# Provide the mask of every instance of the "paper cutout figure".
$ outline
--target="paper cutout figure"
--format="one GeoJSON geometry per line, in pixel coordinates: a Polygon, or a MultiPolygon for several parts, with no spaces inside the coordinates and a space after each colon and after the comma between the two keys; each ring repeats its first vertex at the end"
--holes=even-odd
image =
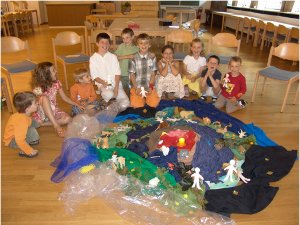
{"type": "Polygon", "coordinates": [[[163,118],[159,117],[156,117],[155,120],[161,123],[165,122],[164,121],[163,118]]]}
{"type": "Polygon", "coordinates": [[[143,98],[145,98],[147,93],[149,92],[145,91],[144,87],[141,87],[141,91],[140,94],[141,94],[143,98]]]}
{"type": "Polygon", "coordinates": [[[224,78],[223,79],[223,87],[228,88],[228,83],[230,82],[229,75],[230,74],[226,74],[224,78]]]}
{"type": "Polygon", "coordinates": [[[196,167],[195,169],[195,173],[194,173],[190,176],[193,177],[194,181],[194,182],[192,186],[193,189],[196,185],[197,189],[202,190],[200,186],[200,180],[202,185],[204,179],[201,175],[200,172],[200,168],[196,167]]]}
{"type": "Polygon", "coordinates": [[[240,180],[241,180],[245,183],[247,183],[252,180],[251,179],[247,178],[242,175],[243,171],[241,170],[237,170],[237,175],[239,179],[240,180]]]}
{"type": "Polygon", "coordinates": [[[125,166],[125,161],[126,159],[124,157],[120,156],[121,157],[117,157],[117,160],[120,167],[122,170],[125,166]]]}
{"type": "Polygon", "coordinates": [[[153,187],[151,188],[157,187],[157,186],[160,181],[156,176],[155,178],[154,178],[150,180],[149,181],[149,187],[153,187]]]}
{"type": "Polygon", "coordinates": [[[169,153],[169,147],[167,147],[163,145],[161,148],[160,148],[163,153],[164,156],[167,156],[169,153]]]}
{"type": "Polygon", "coordinates": [[[223,181],[224,181],[224,182],[228,180],[229,177],[230,179],[230,181],[233,182],[233,172],[236,172],[237,174],[237,171],[235,167],[235,160],[230,160],[229,164],[231,164],[225,168],[224,169],[224,170],[228,170],[227,173],[227,174],[223,181]]]}
{"type": "Polygon", "coordinates": [[[246,137],[246,132],[245,132],[242,130],[241,129],[239,133],[238,131],[239,137],[239,138],[243,138],[246,137]]]}

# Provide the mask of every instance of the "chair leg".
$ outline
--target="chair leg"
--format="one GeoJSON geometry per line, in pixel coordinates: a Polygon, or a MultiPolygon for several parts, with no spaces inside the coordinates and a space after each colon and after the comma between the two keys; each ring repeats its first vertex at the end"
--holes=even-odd
{"type": "Polygon", "coordinates": [[[284,110],[286,103],[288,95],[291,85],[291,79],[290,81],[289,79],[288,84],[284,97],[281,109],[280,113],[281,111],[281,114],[284,110]]]}
{"type": "Polygon", "coordinates": [[[265,38],[263,36],[261,40],[260,50],[263,50],[263,46],[265,41],[265,38]]]}
{"type": "Polygon", "coordinates": [[[259,78],[259,73],[257,73],[256,76],[254,83],[253,92],[252,93],[251,102],[254,102],[255,94],[258,82],[259,78]]]}
{"type": "Polygon", "coordinates": [[[66,65],[67,64],[63,63],[63,67],[65,80],[66,89],[69,90],[68,83],[67,74],[66,65]]]}
{"type": "Polygon", "coordinates": [[[293,105],[295,105],[299,96],[299,83],[297,86],[297,90],[293,101],[293,105]]]}
{"type": "Polygon", "coordinates": [[[265,94],[264,93],[265,85],[267,78],[268,77],[264,77],[264,79],[262,89],[261,95],[265,94]]]}
{"type": "Polygon", "coordinates": [[[10,95],[8,91],[7,85],[5,79],[6,78],[1,78],[1,86],[5,99],[8,109],[8,110],[11,114],[13,112],[13,108],[10,95]]]}

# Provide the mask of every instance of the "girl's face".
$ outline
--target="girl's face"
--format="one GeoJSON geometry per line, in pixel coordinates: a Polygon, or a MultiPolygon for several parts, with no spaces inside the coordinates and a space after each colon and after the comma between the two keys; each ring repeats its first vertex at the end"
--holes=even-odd
{"type": "Polygon", "coordinates": [[[55,67],[53,66],[51,66],[50,69],[51,77],[54,82],[57,78],[57,71],[55,67]]]}
{"type": "Polygon", "coordinates": [[[200,55],[202,51],[202,43],[197,42],[193,42],[191,48],[191,50],[193,54],[193,56],[198,58],[200,55]]]}
{"type": "Polygon", "coordinates": [[[163,59],[165,59],[167,61],[172,61],[173,59],[173,53],[172,49],[169,48],[165,49],[165,50],[162,54],[163,59]]]}

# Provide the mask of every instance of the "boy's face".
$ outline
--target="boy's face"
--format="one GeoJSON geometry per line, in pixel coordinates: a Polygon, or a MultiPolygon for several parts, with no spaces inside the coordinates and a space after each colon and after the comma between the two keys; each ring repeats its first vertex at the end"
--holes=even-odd
{"type": "Polygon", "coordinates": [[[81,83],[90,83],[91,82],[91,78],[89,74],[84,75],[81,79],[79,79],[80,84],[81,83]]]}
{"type": "Polygon", "coordinates": [[[208,62],[207,63],[207,68],[210,70],[216,70],[218,68],[219,64],[218,65],[218,60],[214,58],[210,58],[208,62]]]}
{"type": "Polygon", "coordinates": [[[30,115],[31,113],[36,112],[38,108],[38,104],[36,100],[34,100],[30,106],[26,108],[26,114],[30,115]]]}
{"type": "Polygon", "coordinates": [[[57,78],[56,75],[57,77],[57,71],[55,67],[53,66],[51,66],[50,69],[51,77],[54,82],[57,78]]]}
{"type": "Polygon", "coordinates": [[[138,40],[137,45],[139,49],[139,51],[142,55],[147,54],[149,49],[151,46],[149,41],[147,40],[138,40]]]}
{"type": "Polygon", "coordinates": [[[133,41],[133,36],[129,35],[131,34],[124,33],[126,34],[122,34],[122,40],[125,45],[131,45],[133,41]]]}
{"type": "Polygon", "coordinates": [[[97,43],[96,44],[98,48],[98,51],[101,53],[105,53],[109,50],[110,44],[109,39],[102,39],[97,43]]]}
{"type": "Polygon", "coordinates": [[[238,62],[232,61],[229,65],[229,69],[231,72],[236,74],[239,73],[241,65],[240,62],[238,62]]]}

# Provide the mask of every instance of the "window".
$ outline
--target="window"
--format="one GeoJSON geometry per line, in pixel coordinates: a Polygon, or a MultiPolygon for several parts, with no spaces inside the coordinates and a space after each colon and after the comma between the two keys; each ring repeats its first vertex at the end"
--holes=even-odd
{"type": "Polygon", "coordinates": [[[232,0],[228,0],[227,2],[227,6],[232,6],[232,0]]]}
{"type": "Polygon", "coordinates": [[[300,6],[299,1],[294,1],[294,6],[293,4],[292,12],[297,13],[299,13],[300,11],[300,6]]]}
{"type": "Polygon", "coordinates": [[[260,0],[257,5],[257,9],[266,10],[274,10],[279,11],[281,10],[282,0],[272,0],[274,1],[266,0],[260,0]]]}
{"type": "Polygon", "coordinates": [[[237,7],[239,7],[250,8],[251,0],[238,0],[237,7]]]}

